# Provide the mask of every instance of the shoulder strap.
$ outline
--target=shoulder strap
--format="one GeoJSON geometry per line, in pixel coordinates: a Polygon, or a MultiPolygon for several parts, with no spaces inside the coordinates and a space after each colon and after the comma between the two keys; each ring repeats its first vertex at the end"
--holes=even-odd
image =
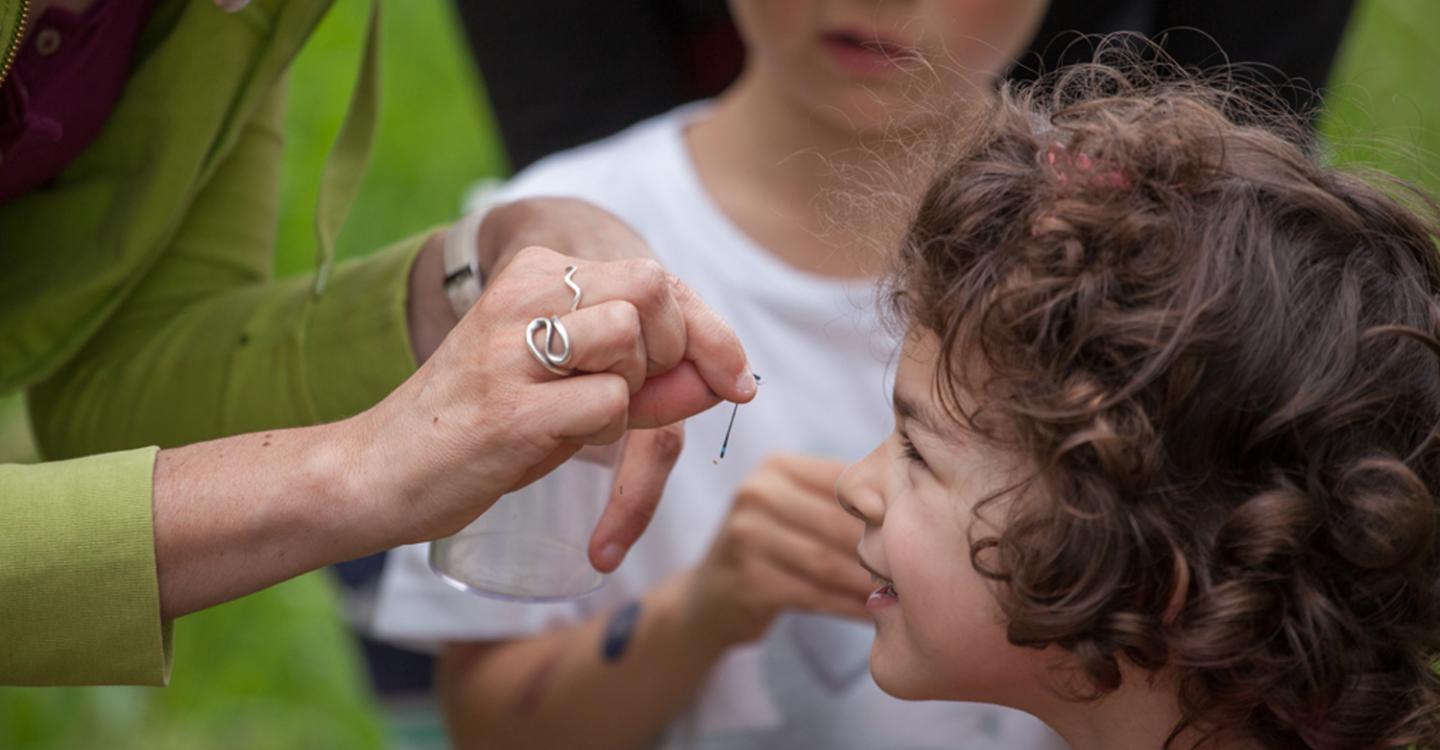
{"type": "Polygon", "coordinates": [[[315,222],[317,246],[317,266],[313,287],[314,295],[323,294],[334,261],[335,243],[358,193],[367,165],[377,123],[379,90],[378,67],[380,12],[378,0],[372,0],[359,73],[346,115],[324,165],[317,198],[315,222]]]}

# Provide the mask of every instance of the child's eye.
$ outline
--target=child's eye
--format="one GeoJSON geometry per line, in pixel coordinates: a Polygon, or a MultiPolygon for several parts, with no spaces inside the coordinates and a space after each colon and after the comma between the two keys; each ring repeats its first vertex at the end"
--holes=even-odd
{"type": "Polygon", "coordinates": [[[903,455],[908,459],[915,462],[923,464],[924,460],[910,439],[903,434],[899,434],[899,439],[902,449],[903,455]]]}

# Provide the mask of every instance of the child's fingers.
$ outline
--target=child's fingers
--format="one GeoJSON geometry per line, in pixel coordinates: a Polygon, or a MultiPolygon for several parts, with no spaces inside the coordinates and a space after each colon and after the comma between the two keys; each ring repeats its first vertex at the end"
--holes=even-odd
{"type": "Polygon", "coordinates": [[[590,560],[598,571],[608,573],[617,568],[630,548],[649,525],[663,494],[666,481],[680,454],[684,441],[683,424],[673,424],[659,429],[632,431],[629,435],[618,467],[609,502],[591,538],[589,549],[590,560]]]}
{"type": "Polygon", "coordinates": [[[864,597],[819,586],[805,576],[797,574],[782,566],[772,565],[763,568],[762,579],[766,598],[774,609],[788,609],[855,618],[865,618],[864,597]]]}
{"type": "Polygon", "coordinates": [[[838,460],[802,454],[785,454],[774,459],[777,466],[783,469],[797,481],[819,492],[833,496],[837,482],[848,464],[838,460]]]}
{"type": "Polygon", "coordinates": [[[773,516],[763,513],[745,512],[731,520],[733,531],[744,537],[745,554],[762,557],[769,563],[805,580],[814,588],[842,597],[865,597],[873,588],[869,574],[856,562],[853,542],[845,552],[838,551],[818,537],[776,520],[773,516]]]}
{"type": "Polygon", "coordinates": [[[849,514],[835,502],[833,482],[827,490],[820,490],[812,483],[803,483],[785,468],[790,458],[771,460],[742,488],[742,492],[753,492],[764,496],[766,510],[775,517],[775,521],[814,538],[831,550],[848,556],[852,555],[864,528],[863,523],[849,514]]]}

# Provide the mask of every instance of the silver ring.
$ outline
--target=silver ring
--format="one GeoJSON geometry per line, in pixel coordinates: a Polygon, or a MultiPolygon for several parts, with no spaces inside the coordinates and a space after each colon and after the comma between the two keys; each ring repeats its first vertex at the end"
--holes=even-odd
{"type": "MultiPolygon", "coordinates": [[[[562,377],[570,375],[573,371],[564,367],[571,360],[572,352],[571,340],[567,330],[558,316],[553,315],[548,317],[537,317],[530,322],[526,331],[526,344],[535,359],[548,371],[562,377]],[[536,334],[543,331],[543,343],[537,344],[536,334]],[[559,349],[555,347],[555,337],[559,337],[559,349]]],[[[582,290],[573,279],[578,267],[572,265],[567,267],[564,280],[564,284],[574,292],[570,312],[575,312],[582,298],[582,290]]]]}

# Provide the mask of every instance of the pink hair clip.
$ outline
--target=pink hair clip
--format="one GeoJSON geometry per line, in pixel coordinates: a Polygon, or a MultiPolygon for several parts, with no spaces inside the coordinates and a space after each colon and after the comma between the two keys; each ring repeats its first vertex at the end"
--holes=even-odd
{"type": "Polygon", "coordinates": [[[1058,181],[1062,184],[1068,184],[1071,174],[1085,177],[1090,186],[1121,189],[1129,187],[1131,183],[1127,176],[1119,169],[1110,169],[1096,170],[1097,164],[1087,153],[1070,154],[1063,144],[1056,143],[1047,147],[1045,151],[1045,160],[1055,173],[1058,181]]]}

